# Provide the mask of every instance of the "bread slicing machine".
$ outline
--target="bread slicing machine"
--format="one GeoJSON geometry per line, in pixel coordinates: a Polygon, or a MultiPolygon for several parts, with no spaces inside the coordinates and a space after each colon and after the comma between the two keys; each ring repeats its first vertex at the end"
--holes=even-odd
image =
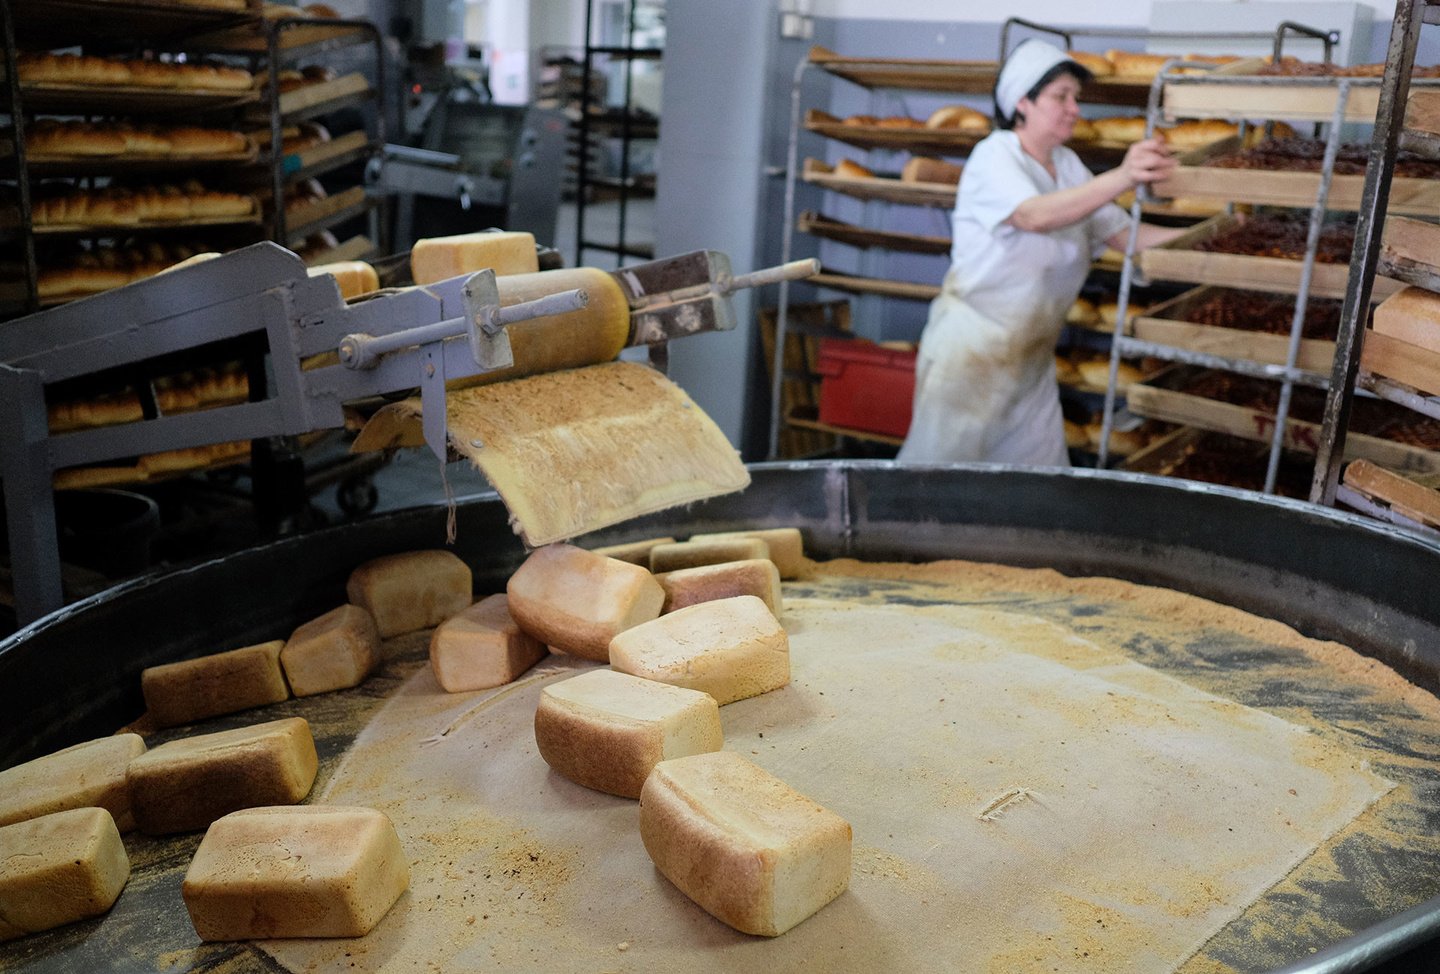
{"type": "Polygon", "coordinates": [[[345,427],[346,404],[419,388],[424,442],[443,460],[447,451],[447,401],[460,383],[524,377],[611,360],[618,349],[586,344],[594,288],[563,286],[579,278],[624,295],[607,328],[619,317],[624,347],[648,346],[663,368],[665,343],[674,338],[735,327],[729,296],[735,290],[810,276],[818,270],[815,261],[800,261],[736,277],[723,253],[697,251],[609,273],[588,268],[504,277],[485,269],[429,285],[377,291],[346,304],[333,276],[310,276],[298,255],[267,241],[213,259],[180,266],[149,279],[0,325],[0,458],[17,616],[23,625],[63,605],[52,479],[58,469],[177,449],[345,427]],[[243,336],[256,336],[266,348],[267,382],[251,384],[250,402],[163,416],[142,384],[143,420],[52,435],[47,422],[46,387],[243,336]],[[548,273],[559,282],[548,294],[548,273]]]}

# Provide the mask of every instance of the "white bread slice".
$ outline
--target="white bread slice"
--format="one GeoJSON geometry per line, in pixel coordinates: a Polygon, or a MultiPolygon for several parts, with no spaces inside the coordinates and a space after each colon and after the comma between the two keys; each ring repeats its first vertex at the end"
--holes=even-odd
{"type": "Polygon", "coordinates": [[[793,579],[801,574],[806,564],[801,531],[796,528],[774,528],[691,535],[689,542],[727,541],[742,538],[750,538],[762,540],[767,544],[769,551],[768,557],[775,563],[782,579],[793,579]]]}
{"type": "Polygon", "coordinates": [[[667,594],[662,615],[695,604],[743,595],[752,595],[761,599],[775,616],[782,611],[781,579],[776,565],[768,559],[751,559],[677,570],[655,576],[667,594]]]}
{"type": "Polygon", "coordinates": [[[129,878],[130,866],[119,832],[110,813],[103,808],[91,807],[61,811],[0,828],[0,942],[106,913],[114,903],[129,878]]]}
{"type": "Polygon", "coordinates": [[[426,550],[386,555],[362,564],[353,571],[347,583],[347,597],[350,602],[369,611],[383,639],[436,625],[470,605],[473,601],[471,571],[463,561],[451,552],[439,550],[426,550]]]}
{"type": "Polygon", "coordinates": [[[751,538],[734,538],[718,541],[692,541],[658,545],[651,551],[650,562],[651,571],[657,573],[726,562],[770,557],[768,546],[762,540],[751,538]]]}
{"type": "Polygon", "coordinates": [[[121,832],[135,828],[125,771],[131,760],[145,752],[145,743],[138,734],[126,733],[85,742],[13,767],[0,772],[0,826],[75,808],[96,806],[108,810],[121,832]]]}
{"type": "Polygon", "coordinates": [[[568,544],[553,544],[535,550],[512,576],[507,585],[510,613],[523,630],[552,647],[573,655],[604,662],[608,661],[608,647],[616,634],[659,616],[665,594],[650,572],[641,567],[590,552],[568,544]]]}
{"type": "Polygon", "coordinates": [[[754,596],[744,595],[689,606],[617,635],[610,644],[610,665],[621,672],[709,693],[721,705],[774,690],[790,682],[788,636],[762,600],[754,596]]]}
{"type": "Polygon", "coordinates": [[[640,797],[640,832],[646,850],[661,873],[701,907],[739,931],[764,936],[779,936],[819,910],[847,888],[851,869],[851,825],[738,754],[725,751],[660,762],[646,781],[640,797]]]}
{"type": "Polygon", "coordinates": [[[512,682],[548,654],[547,646],[522,631],[509,612],[507,596],[502,593],[487,597],[438,626],[432,635],[429,652],[430,664],[437,681],[444,690],[451,693],[496,687],[512,682]]]}
{"type": "Polygon", "coordinates": [[[597,669],[543,688],[535,718],[535,737],[541,755],[556,772],[585,787],[628,798],[638,798],[646,777],[660,760],[719,750],[724,745],[718,705],[710,695],[603,669],[597,669]]]}
{"type": "Polygon", "coordinates": [[[353,687],[364,681],[380,662],[380,638],[378,628],[367,610],[347,603],[297,628],[284,645],[278,657],[294,696],[300,697],[353,687]]]}
{"type": "Polygon", "coordinates": [[[486,269],[492,269],[497,277],[523,273],[537,273],[539,269],[535,240],[531,233],[517,231],[483,232],[418,240],[411,251],[412,278],[417,285],[425,285],[486,269]]]}
{"type": "Polygon", "coordinates": [[[129,763],[128,778],[133,812],[139,829],[152,835],[203,829],[222,816],[242,808],[297,803],[308,794],[318,769],[318,758],[308,722],[301,718],[284,719],[173,741],[154,748],[129,763]]]}
{"type": "Polygon", "coordinates": [[[650,563],[650,552],[657,546],[663,544],[672,544],[677,541],[674,537],[669,536],[590,549],[595,553],[648,568],[650,563]]]}
{"type": "Polygon", "coordinates": [[[141,674],[141,686],[149,715],[158,726],[169,727],[286,700],[291,696],[278,659],[285,642],[276,640],[265,643],[144,669],[141,674]]]}
{"type": "Polygon", "coordinates": [[[257,938],[302,937],[360,937],[371,931],[409,885],[409,863],[391,820],[378,810],[359,806],[308,806],[253,808],[228,814],[211,825],[197,849],[182,884],[182,894],[197,934],[205,941],[228,941],[257,938]]]}

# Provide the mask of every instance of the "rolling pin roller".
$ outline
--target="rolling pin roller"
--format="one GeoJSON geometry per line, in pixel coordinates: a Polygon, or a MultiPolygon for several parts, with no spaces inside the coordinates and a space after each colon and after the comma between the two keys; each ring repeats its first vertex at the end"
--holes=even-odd
{"type": "MultiPolygon", "coordinates": [[[[727,438],[685,393],[659,373],[638,364],[613,361],[625,347],[662,347],[672,338],[735,327],[729,296],[739,289],[810,276],[818,271],[818,261],[804,260],[736,277],[724,254],[700,251],[607,273],[590,267],[494,277],[501,308],[529,308],[558,294],[584,292],[584,307],[516,322],[505,327],[512,359],[450,384],[450,393],[442,397],[429,390],[441,381],[431,375],[420,397],[380,409],[358,436],[352,449],[363,451],[426,443],[441,457],[452,451],[473,461],[508,504],[516,530],[529,545],[547,544],[669,507],[744,488],[750,477],[727,438]]],[[[431,286],[446,289],[459,278],[431,286]]]]}

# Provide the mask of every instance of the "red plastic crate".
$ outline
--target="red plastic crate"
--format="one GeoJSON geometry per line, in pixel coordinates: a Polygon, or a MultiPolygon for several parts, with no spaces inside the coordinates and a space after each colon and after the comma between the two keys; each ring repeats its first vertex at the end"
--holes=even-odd
{"type": "Polygon", "coordinates": [[[917,353],[886,348],[870,342],[858,340],[822,339],[817,369],[822,378],[819,412],[819,421],[829,425],[901,437],[907,433],[911,419],[917,353]]]}

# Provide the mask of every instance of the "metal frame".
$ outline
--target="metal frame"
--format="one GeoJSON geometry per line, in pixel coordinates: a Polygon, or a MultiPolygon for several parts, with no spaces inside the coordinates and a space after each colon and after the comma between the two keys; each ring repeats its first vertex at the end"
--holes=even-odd
{"type": "Polygon", "coordinates": [[[631,104],[633,93],[633,73],[631,67],[635,59],[656,57],[656,49],[634,47],[635,15],[639,0],[628,0],[627,17],[626,45],[621,47],[596,46],[592,42],[594,27],[594,0],[586,0],[585,9],[586,22],[581,90],[581,116],[579,120],[576,195],[576,229],[575,266],[583,265],[586,251],[596,251],[614,254],[621,262],[628,257],[651,259],[652,255],[628,247],[626,241],[627,213],[630,194],[630,148],[634,140],[631,104]],[[590,78],[596,55],[622,59],[626,62],[623,114],[621,120],[621,160],[617,236],[614,245],[587,239],[585,231],[586,198],[591,182],[589,171],[590,136],[592,127],[589,109],[591,99],[590,78]]]}
{"type": "MultiPolygon", "coordinates": [[[[375,134],[368,147],[369,154],[378,154],[385,141],[385,119],[384,96],[386,81],[383,35],[375,25],[367,20],[320,18],[288,18],[264,21],[266,48],[265,53],[269,87],[271,191],[273,209],[271,239],[282,246],[289,246],[284,200],[284,191],[291,175],[284,170],[281,150],[284,119],[280,111],[279,73],[281,64],[291,60],[297,51],[284,49],[282,37],[285,31],[295,28],[336,27],[358,34],[369,34],[369,43],[374,52],[376,83],[372,98],[375,104],[375,134]]],[[[374,206],[374,200],[368,200],[371,237],[382,252],[386,251],[379,238],[381,222],[374,206]]],[[[348,46],[362,42],[346,39],[328,43],[329,47],[348,46]]]]}
{"type": "MultiPolygon", "coordinates": [[[[1377,266],[1394,162],[1404,128],[1406,104],[1421,23],[1433,23],[1436,12],[1426,0],[1397,0],[1363,189],[1347,288],[1342,308],[1335,360],[1330,382],[1311,492],[1312,502],[1329,505],[1335,504],[1351,409],[1360,374],[1360,352],[1377,266]]],[[[1414,409],[1416,393],[1382,380],[1369,386],[1377,395],[1414,409]]],[[[1440,416],[1440,405],[1419,410],[1433,416],[1440,416]]]]}

